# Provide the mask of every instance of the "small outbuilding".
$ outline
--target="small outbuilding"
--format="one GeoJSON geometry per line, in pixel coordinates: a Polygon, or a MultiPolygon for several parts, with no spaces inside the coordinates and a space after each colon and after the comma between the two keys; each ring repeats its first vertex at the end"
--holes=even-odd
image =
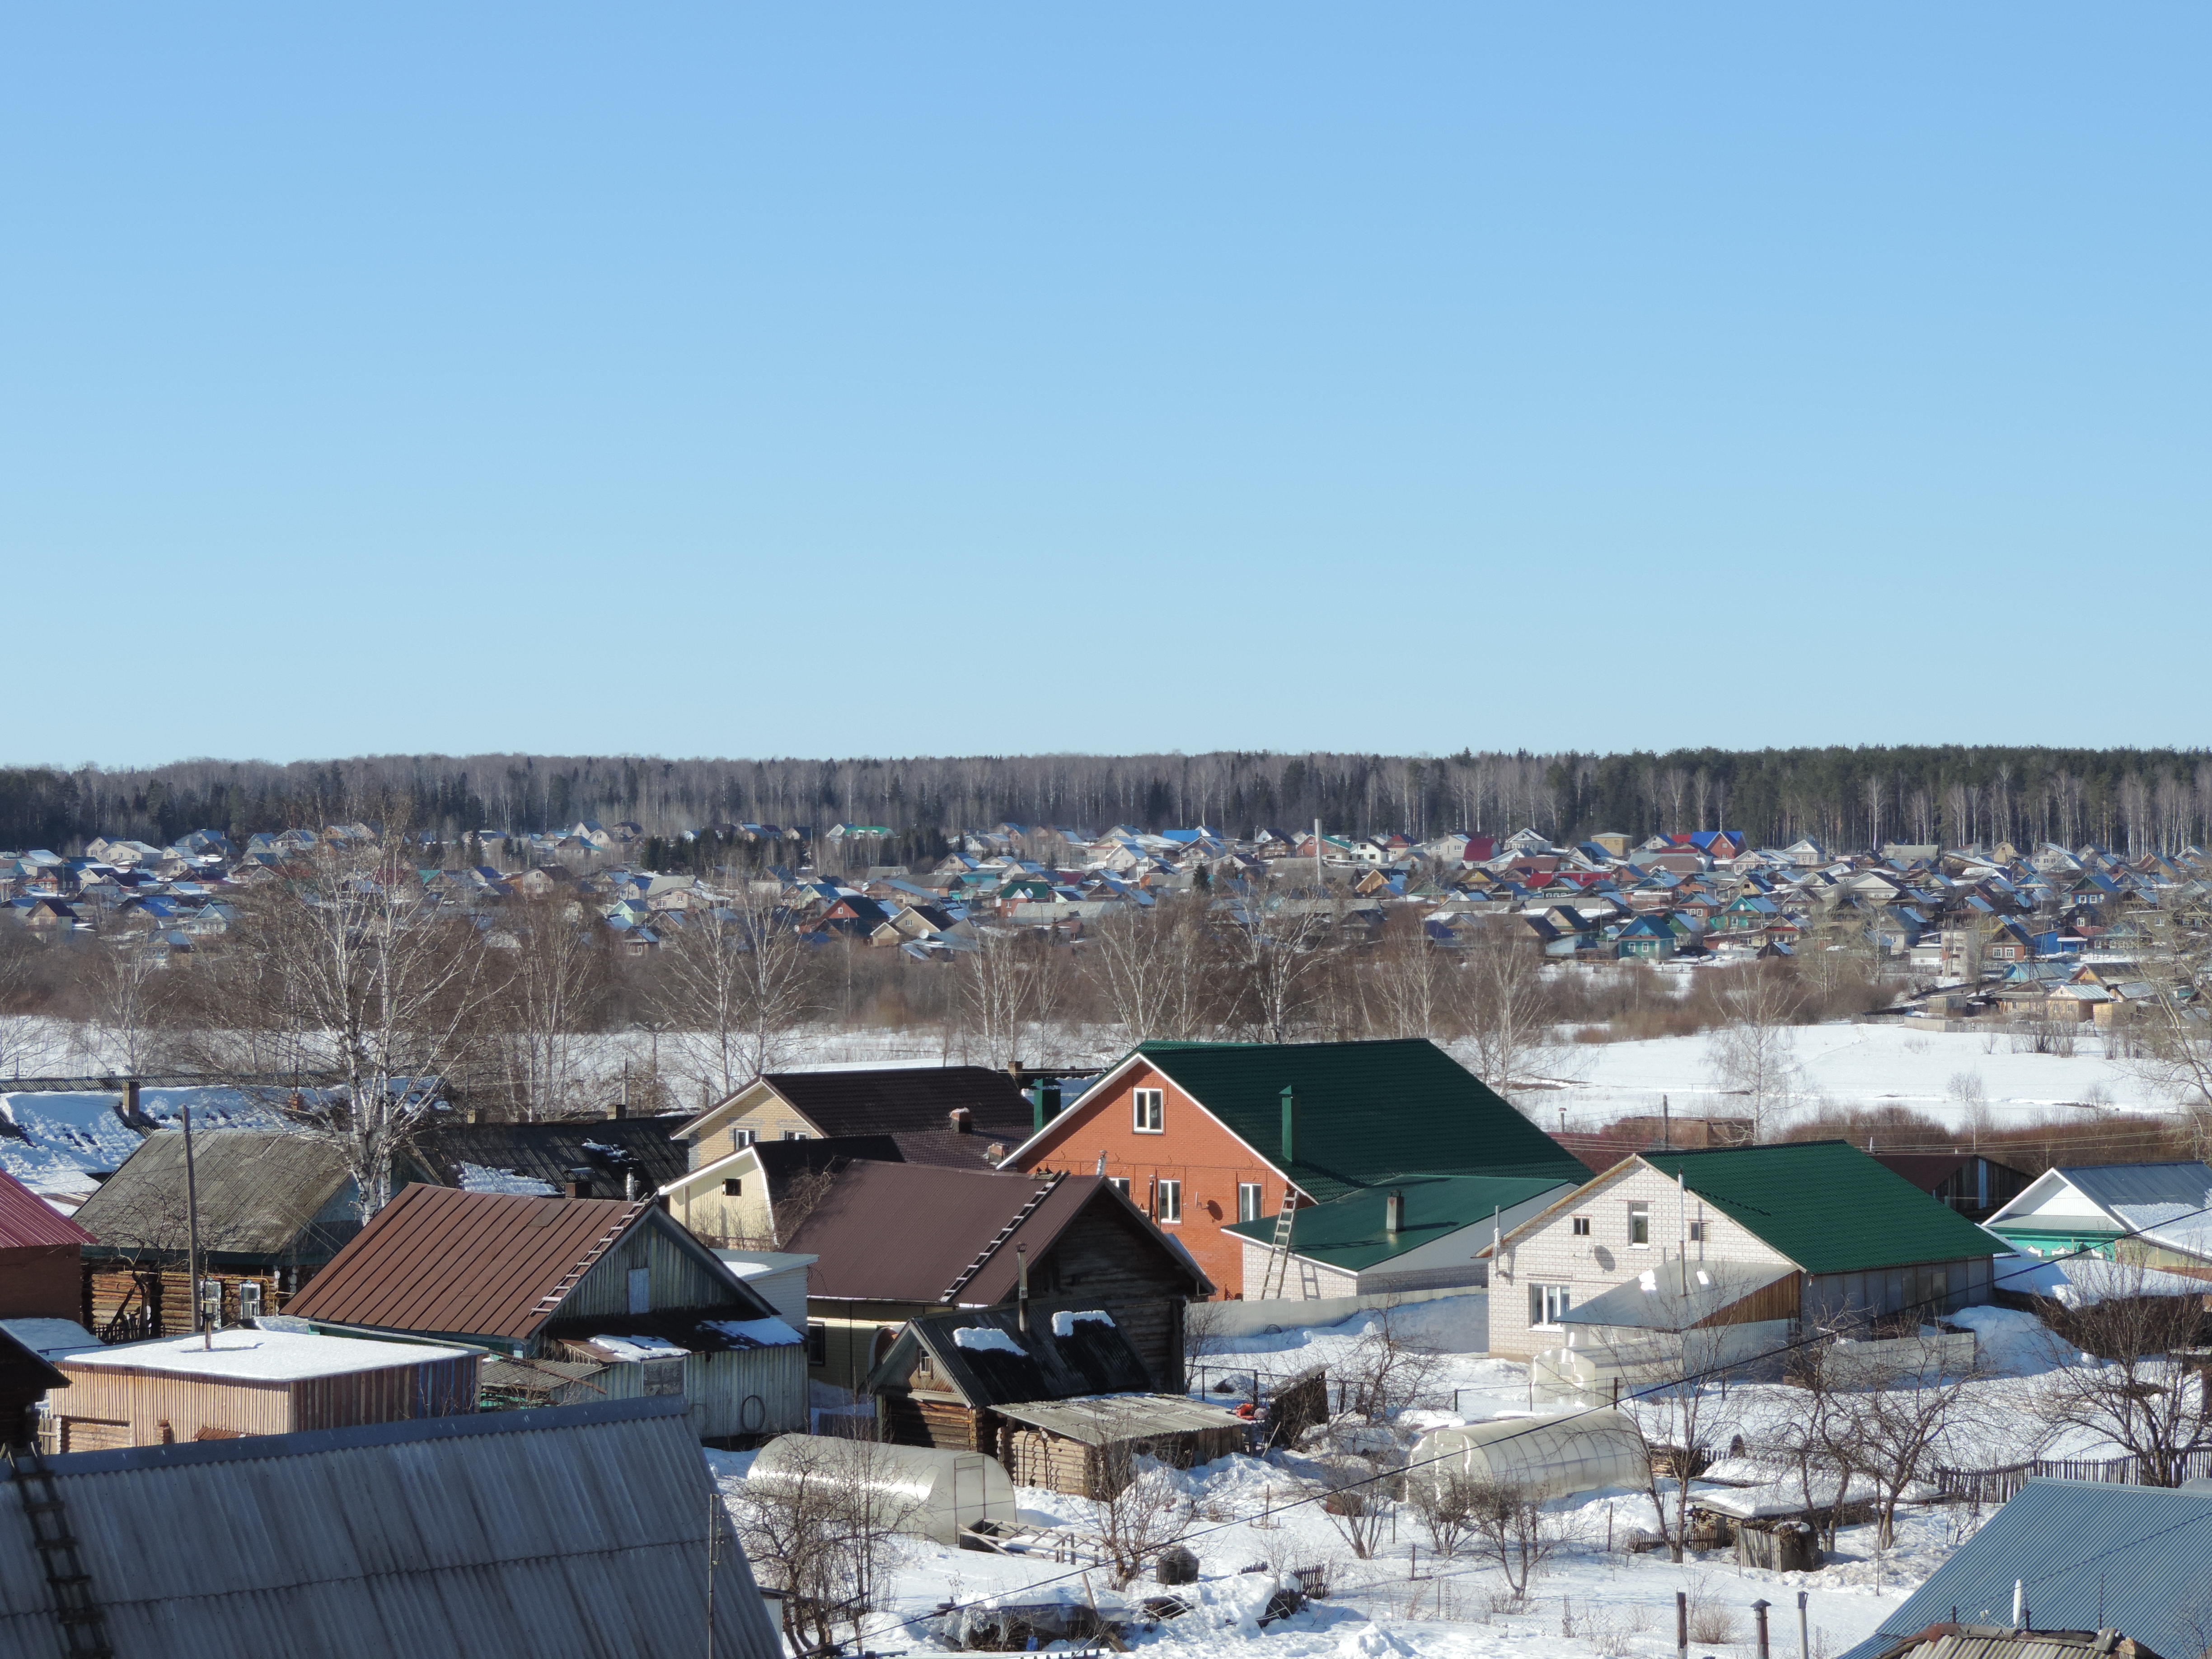
{"type": "Polygon", "coordinates": [[[50,1449],[71,1452],[277,1434],[468,1413],[477,1410],[481,1351],[447,1343],[371,1340],[297,1331],[234,1328],[210,1334],[82,1349],[54,1354],[50,1361],[70,1385],[67,1400],[48,1407],[50,1449]]]}
{"type": "Polygon", "coordinates": [[[1235,1414],[1182,1396],[1153,1393],[1144,1362],[1106,1310],[1032,1304],[1026,1310],[978,1309],[926,1315],[909,1321],[868,1381],[884,1441],[996,1455],[1016,1482],[1091,1498],[1114,1489],[1133,1455],[1146,1455],[1184,1468],[1245,1449],[1249,1426],[1235,1414]]]}

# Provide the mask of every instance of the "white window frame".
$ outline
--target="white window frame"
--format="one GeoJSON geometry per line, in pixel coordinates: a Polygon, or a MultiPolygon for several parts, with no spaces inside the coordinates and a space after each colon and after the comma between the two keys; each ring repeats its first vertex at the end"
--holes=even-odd
{"type": "Polygon", "coordinates": [[[1264,1206],[1264,1183],[1240,1182],[1237,1186],[1238,1218],[1240,1223],[1262,1219],[1264,1206]]]}
{"type": "Polygon", "coordinates": [[[758,1139],[757,1129],[748,1127],[732,1128],[731,1133],[733,1149],[740,1150],[757,1144],[758,1139]]]}
{"type": "Polygon", "coordinates": [[[1158,1182],[1158,1219],[1162,1224],[1178,1224],[1182,1221],[1182,1181],[1178,1179],[1163,1179],[1158,1182]]]}
{"type": "Polygon", "coordinates": [[[1133,1091],[1133,1128],[1134,1133],[1157,1134],[1164,1133],[1164,1090],[1158,1088],[1139,1088],[1133,1091]]]}
{"type": "Polygon", "coordinates": [[[1627,1206],[1628,1217],[1627,1221],[1630,1248],[1638,1249],[1650,1249],[1650,1204],[1645,1201],[1630,1201],[1627,1206]],[[1639,1220],[1643,1224],[1644,1237],[1640,1240],[1636,1237],[1639,1220]]]}
{"type": "Polygon", "coordinates": [[[1592,1231],[1591,1218],[1586,1215],[1577,1215],[1571,1218],[1571,1237],[1583,1237],[1591,1236],[1592,1231]]]}
{"type": "Polygon", "coordinates": [[[1126,1198],[1130,1195],[1131,1178],[1125,1176],[1117,1177],[1109,1176],[1109,1183],[1115,1188],[1126,1198]]]}
{"type": "Polygon", "coordinates": [[[1572,1286],[1569,1284],[1532,1282],[1528,1285],[1531,1299],[1541,1310],[1540,1316],[1532,1320],[1530,1329],[1563,1329],[1561,1316],[1572,1309],[1572,1286]]]}

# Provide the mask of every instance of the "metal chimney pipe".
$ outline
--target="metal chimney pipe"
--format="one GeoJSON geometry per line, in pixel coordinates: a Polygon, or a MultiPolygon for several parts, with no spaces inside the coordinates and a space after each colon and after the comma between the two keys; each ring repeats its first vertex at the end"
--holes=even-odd
{"type": "Polygon", "coordinates": [[[1280,1149],[1285,1164],[1288,1164],[1296,1162],[1296,1126],[1297,1112],[1294,1089],[1285,1085],[1280,1094],[1280,1149]]]}
{"type": "Polygon", "coordinates": [[[1387,1234],[1394,1238],[1402,1231],[1404,1199],[1402,1192],[1393,1191],[1387,1195],[1385,1217],[1387,1234]]]}
{"type": "Polygon", "coordinates": [[[1754,1601],[1753,1606],[1756,1624],[1757,1659],[1771,1659],[1769,1642],[1768,1612],[1771,1604],[1763,1598],[1754,1601]]]}
{"type": "Polygon", "coordinates": [[[1029,1313],[1030,1289],[1025,1244],[1018,1243],[1016,1249],[1018,1265],[1018,1328],[1024,1335],[1029,1333],[1029,1313]]]}

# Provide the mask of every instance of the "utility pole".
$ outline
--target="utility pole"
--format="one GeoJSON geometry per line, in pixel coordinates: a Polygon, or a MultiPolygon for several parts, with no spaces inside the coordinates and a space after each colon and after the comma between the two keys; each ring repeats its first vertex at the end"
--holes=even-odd
{"type": "Polygon", "coordinates": [[[1318,816],[1314,822],[1314,834],[1316,843],[1316,892],[1320,895],[1325,895],[1325,874],[1323,864],[1322,822],[1318,816]]]}
{"type": "Polygon", "coordinates": [[[211,1349],[211,1334],[203,1323],[200,1277],[201,1259],[198,1226],[196,1188],[190,1106],[187,1101],[180,1106],[187,1184],[188,1227],[188,1279],[193,1332],[202,1334],[204,1351],[211,1349]]]}

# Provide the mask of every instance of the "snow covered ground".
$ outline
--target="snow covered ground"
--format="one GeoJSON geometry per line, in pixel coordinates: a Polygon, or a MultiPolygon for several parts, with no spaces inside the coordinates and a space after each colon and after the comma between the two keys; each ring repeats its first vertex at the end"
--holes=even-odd
{"type": "MultiPolygon", "coordinates": [[[[1951,1087],[1954,1077],[1969,1076],[1977,1080],[1996,1127],[2009,1127],[2051,1115],[2121,1110],[2165,1112],[2173,1109],[2124,1064],[2106,1058],[2100,1037],[2084,1032],[2072,1057],[2013,1052],[2010,1038],[1978,1034],[1911,1030],[1899,1024],[1836,1024],[1795,1029],[1795,1059],[1802,1073],[1802,1096],[1807,1103],[1853,1108],[1902,1105],[1964,1127],[1966,1116],[1951,1087]]],[[[1678,1115],[1723,1114],[1727,1103],[1711,1059],[1711,1032],[1689,1036],[1574,1046],[1565,1087],[1530,1093],[1519,1103],[1548,1128],[1563,1106],[1571,1128],[1593,1130],[1623,1115],[1658,1114],[1663,1095],[1678,1115]]]]}
{"type": "MultiPolygon", "coordinates": [[[[1410,1510],[1370,1560],[1358,1560],[1318,1504],[1297,1478],[1302,1459],[1279,1454],[1266,1461],[1231,1456],[1179,1477],[1199,1516],[1188,1541],[1201,1565],[1191,1612],[1131,1632],[1132,1646],[1164,1654],[1247,1649],[1293,1656],[1433,1656],[1439,1659],[1494,1659],[1539,1651],[1578,1659],[1663,1659],[1674,1648],[1674,1595],[1681,1589],[1728,1638],[1698,1636],[1692,1652],[1741,1659],[1753,1652],[1753,1601],[1771,1602],[1775,1652],[1796,1653],[1796,1591],[1806,1591],[1813,1653],[1832,1656],[1863,1639],[1985,1516],[1958,1505],[1906,1505],[1893,1547],[1877,1551],[1871,1526],[1845,1529],[1822,1570],[1786,1574],[1738,1566],[1725,1551],[1672,1564],[1662,1552],[1626,1553],[1630,1533],[1656,1530],[1647,1493],[1616,1488],[1575,1495],[1550,1506],[1570,1541],[1539,1574],[1525,1602],[1512,1601],[1498,1569],[1465,1553],[1439,1562],[1410,1510]],[[1331,1594],[1294,1617],[1261,1627],[1255,1620],[1278,1582],[1311,1566],[1328,1569],[1331,1594]]],[[[1099,1570],[961,1552],[911,1540],[887,1607],[870,1628],[869,1646],[925,1651],[939,1644],[933,1615],[944,1604],[1097,1600],[1103,1608],[1142,1620],[1141,1602],[1162,1587],[1143,1579],[1117,1597],[1099,1570]]],[[[2028,1316],[1992,1308],[1970,1315],[1986,1350],[2007,1374],[1976,1385],[1978,1416],[1946,1450],[1946,1460],[1965,1468],[2004,1464],[2022,1456],[2024,1391],[2069,1352],[2028,1316]]],[[[1527,1368],[1480,1354],[1446,1354],[1431,1387],[1436,1408],[1407,1415],[1425,1428],[1524,1409],[1527,1368]]],[[[1370,1312],[1336,1326],[1253,1336],[1216,1346],[1205,1362],[1214,1368],[1243,1363],[1276,1376],[1321,1362],[1345,1368],[1378,1316],[1370,1312]]],[[[1778,1384],[1731,1387],[1713,1408],[1715,1444],[1741,1433],[1751,1447],[1778,1418],[1800,1409],[1802,1395],[1778,1384]]],[[[1046,1490],[1017,1489],[1024,1520],[1083,1530],[1089,1504],[1046,1490]]],[[[1396,1333],[1413,1339],[1454,1317],[1444,1303],[1411,1305],[1393,1314],[1396,1333]]],[[[750,1455],[707,1454],[726,1495],[741,1480],[750,1455]]],[[[2069,1442],[2047,1455],[2097,1455],[2103,1449],[2069,1442]]]]}

